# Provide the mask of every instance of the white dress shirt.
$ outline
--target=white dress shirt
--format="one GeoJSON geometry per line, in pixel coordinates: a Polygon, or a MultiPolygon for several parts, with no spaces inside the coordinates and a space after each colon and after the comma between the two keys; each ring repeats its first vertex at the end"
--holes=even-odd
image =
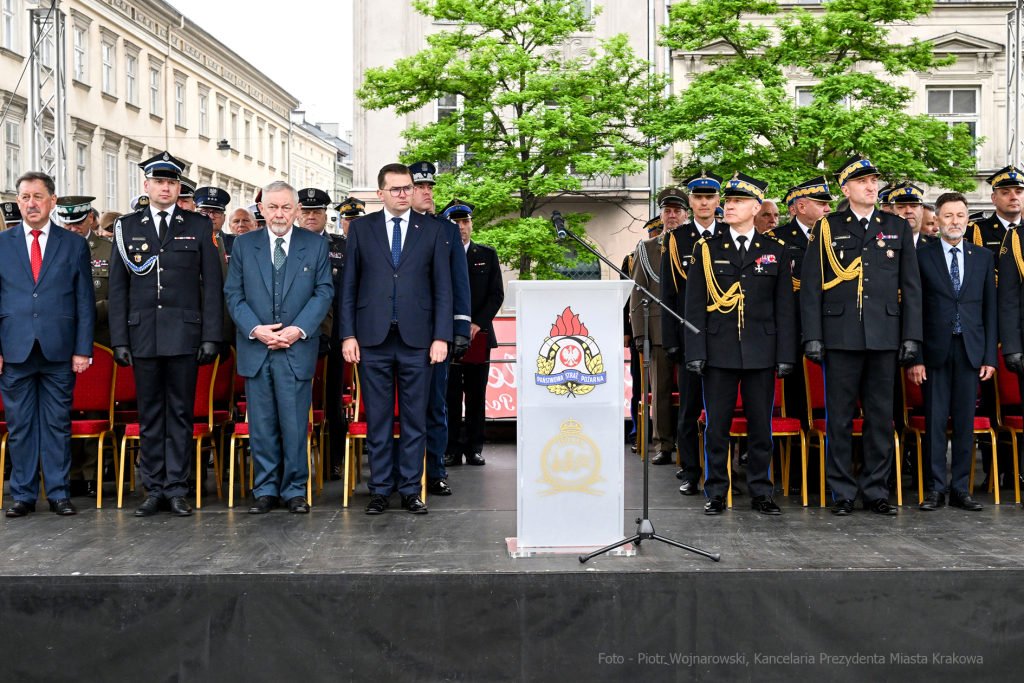
{"type": "Polygon", "coordinates": [[[850,210],[854,215],[858,222],[858,223],[863,219],[867,219],[869,223],[874,214],[875,210],[874,208],[870,213],[865,216],[858,214],[851,206],[850,210]]]}
{"type": "Polygon", "coordinates": [[[383,211],[389,248],[393,248],[392,242],[393,240],[393,230],[394,226],[393,219],[397,217],[401,219],[400,227],[402,243],[403,248],[406,241],[411,213],[411,209],[406,211],[402,216],[395,216],[389,212],[385,207],[383,211]]]}
{"type": "MultiPolygon", "coordinates": [[[[51,228],[52,223],[49,221],[41,228],[42,232],[39,236],[40,253],[45,256],[45,250],[47,242],[48,234],[51,228]]],[[[22,223],[25,233],[29,257],[31,260],[32,246],[35,239],[31,233],[33,229],[26,223],[22,223]]]]}
{"type": "Polygon", "coordinates": [[[1001,224],[1003,228],[1008,230],[1010,225],[1013,223],[1004,219],[997,213],[993,215],[995,215],[1001,224]]]}
{"type": "Polygon", "coordinates": [[[173,204],[166,209],[158,209],[150,203],[150,210],[152,218],[155,224],[154,229],[161,240],[165,236],[160,233],[161,218],[158,214],[163,211],[167,214],[166,223],[169,229],[174,215],[174,211],[177,207],[177,205],[173,204]]]}
{"type": "Polygon", "coordinates": [[[717,223],[713,217],[710,225],[706,227],[701,224],[695,216],[694,219],[694,224],[696,229],[701,236],[705,230],[709,232],[711,236],[715,235],[717,223]]]}
{"type": "Polygon", "coordinates": [[[799,228],[803,231],[805,237],[809,238],[811,230],[811,228],[804,225],[798,218],[794,218],[794,220],[797,224],[799,228]]]}
{"type": "Polygon", "coordinates": [[[752,239],[757,234],[756,230],[752,230],[744,235],[736,231],[734,228],[730,227],[729,231],[734,244],[739,251],[740,247],[740,244],[738,240],[739,237],[744,237],[744,243],[743,247],[749,250],[752,245],[752,239]]]}
{"type": "Polygon", "coordinates": [[[468,249],[470,245],[470,242],[467,242],[463,244],[465,252],[468,254],[468,249]]]}
{"type": "Polygon", "coordinates": [[[959,243],[955,245],[951,245],[945,239],[940,239],[944,253],[948,274],[952,277],[951,267],[952,263],[952,255],[951,251],[955,246],[958,250],[957,257],[961,287],[965,278],[965,266],[964,249],[966,242],[962,238],[959,243]]]}
{"type": "Polygon", "coordinates": [[[285,239],[281,246],[286,256],[288,255],[290,246],[290,240],[294,230],[294,226],[292,226],[285,235],[277,235],[268,227],[267,232],[269,236],[270,244],[270,253],[271,263],[273,263],[274,257],[274,252],[276,248],[278,237],[285,239]]]}

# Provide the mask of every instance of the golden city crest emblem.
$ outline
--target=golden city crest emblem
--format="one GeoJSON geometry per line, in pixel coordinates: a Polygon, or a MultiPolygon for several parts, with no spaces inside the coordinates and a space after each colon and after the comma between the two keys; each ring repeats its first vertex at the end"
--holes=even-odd
{"type": "Polygon", "coordinates": [[[583,433],[581,422],[571,418],[561,424],[560,433],[548,441],[542,452],[541,459],[542,476],[536,481],[547,484],[552,488],[538,492],[538,495],[543,496],[566,492],[578,492],[598,496],[603,495],[604,491],[592,488],[593,484],[606,481],[601,475],[601,455],[596,443],[583,433]]]}

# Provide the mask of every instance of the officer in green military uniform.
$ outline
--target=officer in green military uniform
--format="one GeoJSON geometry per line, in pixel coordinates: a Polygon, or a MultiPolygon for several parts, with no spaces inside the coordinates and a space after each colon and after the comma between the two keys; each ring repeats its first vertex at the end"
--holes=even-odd
{"type": "MultiPolygon", "coordinates": [[[[97,211],[90,204],[96,198],[84,196],[69,196],[58,199],[57,214],[65,228],[79,234],[88,240],[91,258],[93,286],[96,303],[96,313],[94,331],[94,342],[110,348],[110,334],[108,312],[108,280],[112,247],[111,241],[94,233],[99,228],[97,211]]],[[[70,472],[71,496],[96,496],[96,471],[98,459],[97,442],[91,439],[72,439],[71,447],[72,461],[70,472]]],[[[74,417],[81,419],[103,419],[106,415],[101,412],[90,411],[74,417]]]]}

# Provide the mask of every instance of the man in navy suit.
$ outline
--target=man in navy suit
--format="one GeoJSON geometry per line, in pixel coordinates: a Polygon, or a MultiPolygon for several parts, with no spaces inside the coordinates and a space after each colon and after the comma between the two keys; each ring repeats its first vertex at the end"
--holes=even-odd
{"type": "Polygon", "coordinates": [[[967,201],[963,194],[953,192],[941,195],[935,203],[941,239],[919,246],[918,258],[923,294],[924,342],[916,364],[907,370],[908,380],[921,385],[926,421],[923,475],[928,493],[920,505],[920,510],[933,511],[943,506],[946,481],[946,447],[947,423],[952,420],[952,470],[950,484],[950,505],[974,511],[983,509],[969,494],[969,479],[973,461],[973,434],[976,399],[980,382],[992,378],[997,363],[998,323],[994,258],[991,251],[963,240],[968,220],[967,201]]]}
{"type": "Polygon", "coordinates": [[[381,514],[388,508],[390,496],[396,487],[402,497],[402,507],[415,515],[428,512],[419,494],[426,443],[426,413],[432,364],[444,362],[453,336],[453,307],[449,248],[442,224],[410,209],[414,182],[408,166],[388,163],[378,174],[378,196],[385,208],[357,219],[350,225],[340,301],[340,335],[343,340],[343,357],[347,362],[360,363],[360,375],[367,418],[367,445],[371,470],[369,485],[371,500],[365,511],[369,514],[381,514]],[[399,406],[400,442],[397,454],[397,477],[394,473],[395,457],[392,450],[396,382],[399,406]]]}
{"type": "Polygon", "coordinates": [[[237,370],[245,379],[255,478],[253,491],[256,500],[249,513],[266,514],[283,500],[291,513],[308,513],[309,507],[304,495],[309,474],[306,450],[307,429],[320,336],[320,327],[334,297],[328,243],[320,235],[293,227],[300,209],[297,193],[289,184],[277,180],[263,189],[260,210],[267,220],[267,228],[240,235],[234,242],[224,291],[229,312],[236,323],[237,370]]]}
{"type": "Polygon", "coordinates": [[[71,419],[75,374],[87,371],[92,354],[95,310],[89,245],[84,238],[51,222],[49,217],[56,204],[55,183],[46,173],[29,172],[17,179],[18,203],[24,221],[19,227],[0,232],[0,384],[9,432],[12,467],[9,487],[15,503],[6,511],[6,517],[22,517],[35,510],[41,464],[51,510],[62,516],[77,513],[69,498],[71,419]]]}

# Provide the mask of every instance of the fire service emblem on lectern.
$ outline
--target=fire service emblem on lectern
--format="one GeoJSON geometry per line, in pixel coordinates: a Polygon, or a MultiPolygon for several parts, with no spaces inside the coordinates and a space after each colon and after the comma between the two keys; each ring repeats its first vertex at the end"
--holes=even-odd
{"type": "Polygon", "coordinates": [[[540,349],[537,363],[536,384],[547,387],[550,392],[559,395],[577,396],[589,393],[598,385],[607,381],[599,348],[577,315],[572,312],[571,307],[567,307],[551,327],[550,336],[545,339],[540,349]]]}
{"type": "Polygon", "coordinates": [[[591,488],[592,484],[605,481],[601,474],[601,455],[596,443],[583,433],[581,422],[570,418],[561,424],[560,433],[546,444],[541,457],[542,475],[537,481],[553,487],[537,494],[545,496],[557,493],[574,491],[598,496],[603,495],[603,491],[591,488]]]}

